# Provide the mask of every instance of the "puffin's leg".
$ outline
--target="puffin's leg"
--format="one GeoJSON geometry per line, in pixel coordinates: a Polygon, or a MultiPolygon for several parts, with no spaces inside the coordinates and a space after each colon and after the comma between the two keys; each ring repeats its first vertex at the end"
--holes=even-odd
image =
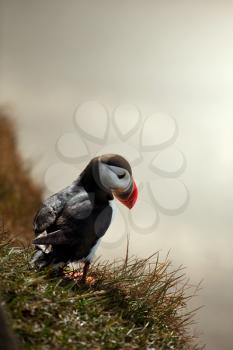
{"type": "Polygon", "coordinates": [[[81,280],[82,283],[86,283],[87,275],[89,269],[90,263],[89,261],[86,261],[83,268],[83,272],[81,280]]]}

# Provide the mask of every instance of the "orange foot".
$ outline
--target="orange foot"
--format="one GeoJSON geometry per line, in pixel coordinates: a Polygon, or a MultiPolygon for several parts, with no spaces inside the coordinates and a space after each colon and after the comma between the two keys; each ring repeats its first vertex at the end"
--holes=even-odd
{"type": "MultiPolygon", "coordinates": [[[[66,279],[68,279],[76,281],[84,282],[84,281],[82,281],[83,274],[82,272],[74,271],[70,271],[68,272],[64,272],[64,275],[66,279]]],[[[87,276],[86,278],[85,283],[89,285],[93,285],[94,284],[96,280],[95,278],[91,276],[87,276]]]]}

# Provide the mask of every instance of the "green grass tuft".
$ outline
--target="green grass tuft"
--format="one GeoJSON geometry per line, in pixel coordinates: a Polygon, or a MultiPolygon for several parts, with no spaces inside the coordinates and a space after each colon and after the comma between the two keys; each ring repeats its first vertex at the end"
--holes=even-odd
{"type": "Polygon", "coordinates": [[[145,260],[133,258],[112,263],[104,262],[97,262],[91,267],[90,274],[96,278],[96,283],[92,286],[83,286],[73,281],[65,280],[59,270],[49,268],[40,272],[30,269],[29,260],[32,252],[31,248],[13,248],[3,237],[0,242],[0,267],[1,281],[0,290],[1,298],[10,314],[13,328],[18,337],[23,349],[120,349],[149,349],[164,350],[175,349],[179,350],[188,349],[197,350],[201,348],[189,333],[189,329],[193,314],[187,311],[187,303],[191,296],[182,269],[172,270],[170,261],[160,262],[157,252],[153,257],[145,260]]]}

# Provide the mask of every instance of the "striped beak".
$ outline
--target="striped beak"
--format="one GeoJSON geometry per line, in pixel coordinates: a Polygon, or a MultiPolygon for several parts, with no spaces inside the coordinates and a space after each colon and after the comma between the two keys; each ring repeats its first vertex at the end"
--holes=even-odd
{"type": "Polygon", "coordinates": [[[130,192],[128,190],[125,194],[125,192],[115,192],[114,195],[120,202],[130,209],[132,209],[134,206],[137,200],[138,196],[138,189],[136,184],[134,180],[133,179],[133,183],[130,192]]]}

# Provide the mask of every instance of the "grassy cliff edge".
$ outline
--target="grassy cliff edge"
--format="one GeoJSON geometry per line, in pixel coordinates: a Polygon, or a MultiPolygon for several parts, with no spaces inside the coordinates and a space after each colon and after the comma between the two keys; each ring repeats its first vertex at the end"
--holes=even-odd
{"type": "Polygon", "coordinates": [[[160,261],[158,253],[147,259],[128,258],[128,252],[122,261],[110,262],[96,262],[91,268],[90,274],[95,277],[96,283],[91,286],[82,286],[76,282],[65,279],[62,270],[49,268],[39,272],[30,268],[29,264],[32,248],[17,247],[12,240],[13,235],[31,238],[31,223],[34,214],[41,202],[42,192],[31,180],[29,172],[22,166],[23,162],[17,151],[17,147],[13,125],[3,113],[0,117],[0,214],[2,225],[0,232],[0,268],[1,278],[0,291],[1,303],[9,313],[13,329],[23,349],[95,349],[112,349],[197,350],[202,349],[197,340],[193,337],[190,331],[194,313],[189,311],[187,304],[189,300],[196,291],[188,286],[183,268],[173,269],[168,258],[164,261],[160,261]]]}

